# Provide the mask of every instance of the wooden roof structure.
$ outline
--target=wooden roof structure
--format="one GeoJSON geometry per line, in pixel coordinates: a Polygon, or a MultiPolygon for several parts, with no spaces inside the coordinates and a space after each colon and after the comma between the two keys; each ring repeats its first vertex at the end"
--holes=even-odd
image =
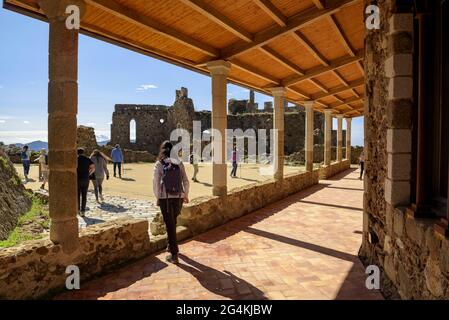
{"type": "MultiPolygon", "coordinates": [[[[364,76],[363,62],[364,52],[364,9],[362,0],[129,0],[85,0],[87,4],[86,13],[81,23],[81,33],[205,74],[209,74],[205,64],[209,61],[223,59],[232,63],[228,81],[271,95],[270,87],[286,86],[286,96],[289,101],[299,104],[307,99],[316,101],[316,110],[332,109],[335,114],[342,114],[346,117],[355,117],[363,115],[364,76]]],[[[45,17],[36,0],[3,0],[5,8],[46,21],[45,17]]]]}

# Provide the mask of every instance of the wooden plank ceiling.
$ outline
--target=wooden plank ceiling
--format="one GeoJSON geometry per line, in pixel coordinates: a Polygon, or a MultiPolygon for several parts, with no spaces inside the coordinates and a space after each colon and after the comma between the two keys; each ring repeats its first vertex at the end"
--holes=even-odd
{"type": "MultiPolygon", "coordinates": [[[[363,63],[364,38],[363,1],[359,0],[129,0],[86,0],[87,10],[81,24],[81,33],[107,41],[132,50],[203,73],[208,75],[206,63],[212,60],[223,59],[231,62],[230,81],[268,94],[271,87],[283,86],[287,88],[287,100],[299,104],[306,100],[316,100],[316,110],[332,109],[335,114],[342,114],[346,117],[363,116],[364,76],[363,63]]],[[[46,21],[45,17],[36,0],[4,0],[3,7],[46,21]]]]}

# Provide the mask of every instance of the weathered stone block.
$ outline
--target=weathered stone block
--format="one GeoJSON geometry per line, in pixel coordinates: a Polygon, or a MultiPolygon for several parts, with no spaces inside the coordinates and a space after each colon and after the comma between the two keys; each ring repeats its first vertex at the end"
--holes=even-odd
{"type": "Polygon", "coordinates": [[[425,235],[424,230],[417,225],[416,220],[410,218],[406,218],[405,221],[405,227],[407,236],[418,245],[421,247],[425,247],[425,235]]]}
{"type": "Polygon", "coordinates": [[[394,213],[394,233],[395,233],[397,237],[402,237],[403,234],[405,221],[404,222],[405,216],[405,214],[403,210],[398,208],[397,208],[394,213]]]}
{"type": "Polygon", "coordinates": [[[399,77],[389,78],[388,93],[388,99],[392,100],[395,99],[411,99],[413,96],[413,78],[409,77],[399,77]]]}
{"type": "Polygon", "coordinates": [[[394,33],[403,31],[408,32],[412,32],[413,30],[413,15],[409,13],[397,13],[399,14],[394,14],[390,17],[389,22],[389,33],[392,34],[394,33]]]}
{"type": "Polygon", "coordinates": [[[389,255],[386,255],[384,261],[384,269],[389,279],[395,284],[397,283],[396,276],[397,276],[396,269],[394,266],[394,261],[393,256],[389,255]]]}
{"type": "Polygon", "coordinates": [[[440,269],[437,261],[431,258],[430,257],[427,261],[424,273],[426,281],[426,285],[429,291],[437,298],[441,297],[444,293],[443,282],[443,276],[440,269]]]}
{"type": "Polygon", "coordinates": [[[391,78],[403,76],[412,76],[413,70],[413,58],[412,54],[397,54],[389,57],[385,62],[385,71],[387,78],[391,78]]]}
{"type": "Polygon", "coordinates": [[[393,235],[394,215],[394,208],[391,204],[387,203],[386,206],[386,224],[387,232],[389,235],[393,235]]]}
{"type": "Polygon", "coordinates": [[[410,129],[412,126],[412,101],[409,99],[400,99],[396,100],[389,100],[387,108],[387,117],[388,127],[392,129],[410,129]]]}
{"type": "Polygon", "coordinates": [[[411,129],[387,129],[387,153],[410,153],[411,151],[412,140],[411,129]]]}
{"type": "Polygon", "coordinates": [[[411,154],[399,154],[389,153],[388,158],[387,177],[392,180],[411,180],[411,154]]]}
{"type": "Polygon", "coordinates": [[[387,49],[390,54],[405,54],[412,53],[413,47],[413,40],[412,33],[410,32],[406,32],[400,31],[402,32],[397,32],[389,36],[388,45],[388,49],[387,49]]]}
{"type": "Polygon", "coordinates": [[[385,181],[385,191],[384,189],[385,200],[393,206],[406,205],[410,203],[410,181],[399,181],[391,180],[387,178],[385,181]]]}

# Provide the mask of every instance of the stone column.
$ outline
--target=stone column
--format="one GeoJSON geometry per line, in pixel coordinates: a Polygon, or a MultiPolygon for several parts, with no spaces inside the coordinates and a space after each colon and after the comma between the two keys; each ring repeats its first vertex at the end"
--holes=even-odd
{"type": "Polygon", "coordinates": [[[275,133],[274,146],[274,155],[273,162],[275,171],[274,176],[275,180],[283,180],[284,154],[284,113],[285,91],[285,87],[276,87],[271,89],[274,99],[274,118],[273,120],[275,133]]]}
{"type": "Polygon", "coordinates": [[[325,117],[325,122],[324,143],[324,165],[328,167],[331,163],[331,154],[332,128],[332,110],[326,110],[324,111],[325,117]]]}
{"type": "Polygon", "coordinates": [[[231,67],[231,63],[222,60],[218,60],[207,63],[207,66],[210,72],[212,80],[212,138],[214,142],[213,146],[213,151],[214,155],[213,159],[213,195],[219,196],[223,196],[227,195],[227,175],[226,152],[226,139],[227,117],[227,76],[231,67]],[[220,150],[215,149],[220,148],[221,154],[215,153],[220,150]],[[215,136],[219,133],[221,137],[215,136]],[[218,137],[220,141],[216,140],[218,137]]]}
{"type": "Polygon", "coordinates": [[[346,159],[351,160],[351,126],[352,118],[345,118],[346,120],[346,159]]]}
{"type": "Polygon", "coordinates": [[[305,132],[305,159],[306,171],[313,171],[313,146],[314,138],[313,134],[314,128],[314,112],[313,108],[314,102],[312,101],[305,101],[304,106],[306,111],[305,132]]]}
{"type": "Polygon", "coordinates": [[[337,115],[337,162],[341,162],[342,160],[342,146],[343,142],[342,131],[342,121],[343,115],[337,115]]]}
{"type": "Polygon", "coordinates": [[[50,230],[50,239],[54,242],[60,244],[65,252],[69,253],[75,251],[78,245],[78,223],[77,214],[78,210],[77,197],[77,128],[78,86],[77,82],[78,72],[78,29],[67,29],[66,21],[70,14],[66,14],[66,8],[70,5],[76,5],[82,14],[85,10],[84,2],[79,0],[63,0],[59,1],[47,0],[40,0],[39,4],[49,21],[49,74],[48,97],[48,132],[49,154],[49,188],[50,192],[49,203],[49,210],[51,219],[50,230]]]}

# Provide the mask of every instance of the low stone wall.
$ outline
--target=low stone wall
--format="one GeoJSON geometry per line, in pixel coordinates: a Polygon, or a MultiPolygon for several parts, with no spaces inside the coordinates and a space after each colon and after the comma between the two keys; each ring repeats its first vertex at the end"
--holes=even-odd
{"type": "Polygon", "coordinates": [[[397,293],[401,299],[449,299],[449,240],[436,235],[433,228],[435,219],[416,219],[408,218],[403,207],[387,211],[387,233],[378,232],[380,236],[370,241],[364,241],[360,251],[360,257],[365,264],[377,264],[381,269],[381,289],[387,297],[394,297],[397,293]],[[383,251],[379,250],[379,246],[383,247],[383,251]]]}
{"type": "Polygon", "coordinates": [[[182,212],[178,219],[178,224],[185,226],[194,234],[200,233],[229,221],[261,208],[265,206],[318,183],[319,181],[319,169],[312,172],[307,172],[285,176],[282,182],[271,180],[249,185],[244,187],[231,190],[225,198],[215,197],[217,196],[202,197],[194,200],[189,204],[184,207],[182,212]]]}
{"type": "Polygon", "coordinates": [[[339,173],[349,169],[350,167],[350,161],[346,159],[345,159],[341,162],[335,162],[330,164],[332,165],[328,166],[322,166],[320,169],[320,178],[323,179],[328,179],[334,176],[339,173]]]}
{"type": "Polygon", "coordinates": [[[56,245],[48,239],[29,241],[19,246],[0,250],[0,298],[12,299],[39,298],[53,291],[63,290],[65,283],[68,274],[65,273],[67,265],[76,265],[80,268],[81,283],[94,276],[107,271],[125,262],[146,256],[151,248],[148,232],[148,221],[123,218],[93,226],[80,231],[79,248],[73,253],[68,255],[63,252],[60,245],[56,245]]]}

